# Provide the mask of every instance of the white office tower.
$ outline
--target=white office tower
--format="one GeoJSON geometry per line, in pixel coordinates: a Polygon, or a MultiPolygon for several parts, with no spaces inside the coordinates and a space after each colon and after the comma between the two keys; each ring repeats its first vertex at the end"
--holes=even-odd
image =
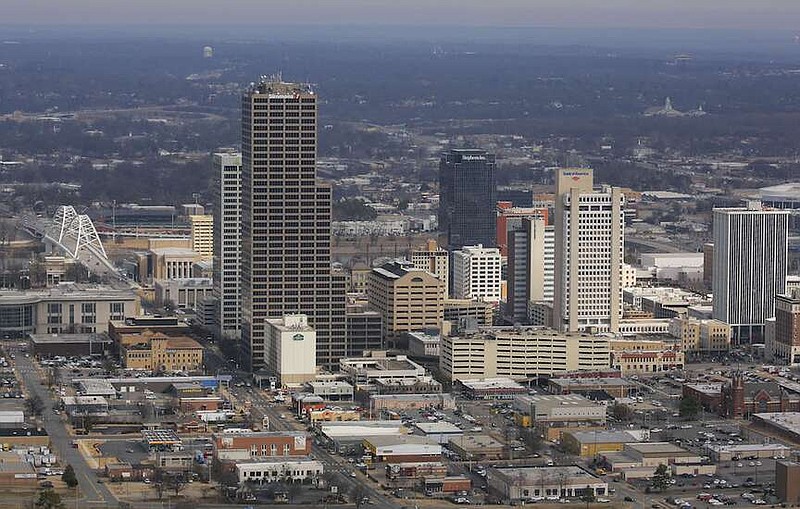
{"type": "Polygon", "coordinates": [[[764,210],[759,202],[750,202],[747,207],[713,209],[714,256],[712,285],[713,293],[713,318],[731,325],[733,332],[733,341],[739,344],[764,342],[764,321],[775,316],[775,295],[784,294],[786,289],[789,211],[764,210]]]}
{"type": "Polygon", "coordinates": [[[506,316],[515,323],[524,323],[528,321],[530,302],[553,302],[554,250],[554,227],[546,225],[546,220],[540,216],[521,218],[518,226],[508,231],[507,296],[507,305],[506,316]]]}
{"type": "Polygon", "coordinates": [[[219,335],[224,338],[235,339],[240,338],[241,324],[240,266],[241,262],[241,153],[215,153],[213,157],[214,179],[213,248],[213,295],[215,302],[215,324],[219,335]]]}
{"type": "Polygon", "coordinates": [[[453,252],[453,296],[457,299],[467,299],[498,303],[501,298],[501,256],[498,248],[487,248],[479,244],[475,246],[466,246],[459,250],[453,252]]]}
{"type": "Polygon", "coordinates": [[[593,188],[593,171],[589,169],[559,169],[556,182],[555,227],[555,254],[554,326],[565,331],[578,331],[617,332],[622,313],[622,294],[621,279],[624,254],[624,196],[619,188],[604,186],[600,189],[593,188]]]}

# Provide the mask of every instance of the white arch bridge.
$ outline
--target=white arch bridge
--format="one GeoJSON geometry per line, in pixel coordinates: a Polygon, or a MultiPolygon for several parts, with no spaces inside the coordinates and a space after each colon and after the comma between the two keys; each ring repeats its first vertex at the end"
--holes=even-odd
{"type": "Polygon", "coordinates": [[[73,206],[61,205],[56,211],[52,219],[26,216],[23,220],[24,227],[46,242],[56,247],[72,258],[81,262],[94,272],[115,271],[115,268],[108,258],[97,231],[91,219],[86,214],[78,214],[73,206]]]}

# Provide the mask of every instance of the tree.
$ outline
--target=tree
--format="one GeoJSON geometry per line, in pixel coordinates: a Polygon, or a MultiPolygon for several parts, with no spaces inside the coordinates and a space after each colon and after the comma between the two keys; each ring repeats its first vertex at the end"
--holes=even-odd
{"type": "Polygon", "coordinates": [[[350,498],[355,505],[357,509],[363,505],[363,501],[366,496],[366,491],[363,486],[359,484],[355,484],[349,493],[350,498]]]}
{"type": "Polygon", "coordinates": [[[26,408],[30,414],[36,416],[40,416],[44,409],[44,404],[41,398],[37,395],[34,395],[26,399],[25,404],[26,408]]]}
{"type": "Polygon", "coordinates": [[[59,494],[50,489],[39,492],[39,496],[35,504],[35,508],[48,509],[63,509],[64,505],[59,494]]]}
{"type": "Polygon", "coordinates": [[[522,432],[520,437],[525,446],[532,451],[537,451],[541,448],[542,444],[542,439],[540,433],[533,429],[527,428],[522,432]]]}
{"type": "Polygon", "coordinates": [[[594,503],[596,500],[594,489],[589,486],[587,486],[582,495],[581,500],[586,503],[586,508],[588,509],[589,504],[594,503]]]}
{"type": "Polygon", "coordinates": [[[652,488],[659,491],[663,491],[669,486],[670,474],[667,466],[663,464],[659,464],[653,475],[652,480],[652,488]]]}
{"type": "Polygon", "coordinates": [[[66,484],[69,488],[73,488],[77,486],[78,482],[74,469],[71,465],[67,465],[61,478],[66,484]]]}
{"type": "Polygon", "coordinates": [[[694,397],[690,396],[686,396],[681,399],[679,407],[679,413],[681,417],[689,419],[694,419],[700,411],[701,407],[699,401],[694,397]]]}
{"type": "Polygon", "coordinates": [[[621,403],[618,403],[613,405],[610,409],[611,416],[618,421],[623,422],[629,421],[631,419],[633,412],[629,406],[621,403]]]}

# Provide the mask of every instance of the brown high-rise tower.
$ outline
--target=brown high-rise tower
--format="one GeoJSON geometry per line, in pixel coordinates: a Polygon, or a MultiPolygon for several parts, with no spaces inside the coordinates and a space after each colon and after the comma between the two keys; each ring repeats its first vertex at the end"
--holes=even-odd
{"type": "Polygon", "coordinates": [[[263,79],[249,88],[242,96],[242,344],[251,370],[264,366],[266,319],[293,313],[307,314],[317,336],[317,364],[330,366],[346,354],[345,283],[343,275],[331,272],[331,188],[316,181],[317,121],[317,96],[310,86],[284,82],[279,77],[263,79]]]}

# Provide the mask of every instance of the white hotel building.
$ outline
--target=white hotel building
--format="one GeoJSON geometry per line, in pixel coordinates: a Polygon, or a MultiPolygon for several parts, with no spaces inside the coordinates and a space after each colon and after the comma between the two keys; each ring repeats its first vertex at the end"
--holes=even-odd
{"type": "Polygon", "coordinates": [[[453,252],[453,296],[457,299],[469,299],[497,303],[501,300],[502,270],[502,259],[498,248],[479,246],[466,246],[459,250],[453,252]]]}

